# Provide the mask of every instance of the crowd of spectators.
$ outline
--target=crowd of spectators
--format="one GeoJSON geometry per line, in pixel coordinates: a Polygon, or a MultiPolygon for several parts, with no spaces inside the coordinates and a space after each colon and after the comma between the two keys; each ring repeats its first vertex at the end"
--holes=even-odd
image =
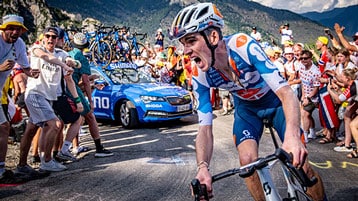
{"type": "Polygon", "coordinates": [[[39,38],[28,50],[20,36],[27,31],[22,17],[17,15],[5,15],[1,24],[0,56],[1,60],[0,69],[0,84],[3,89],[2,96],[2,106],[0,110],[1,135],[0,140],[1,145],[0,154],[0,183],[12,183],[21,182],[28,179],[37,178],[48,176],[50,172],[62,171],[67,169],[63,162],[77,160],[76,155],[83,151],[89,151],[85,148],[76,146],[80,143],[74,141],[79,132],[81,124],[85,121],[89,124],[89,130],[96,148],[95,157],[102,157],[113,156],[112,152],[104,148],[101,142],[98,126],[93,113],[93,106],[89,79],[90,73],[89,62],[82,52],[89,44],[85,36],[81,33],[75,35],[72,42],[73,49],[69,52],[63,51],[64,38],[64,30],[58,27],[46,27],[39,38]],[[14,118],[19,115],[22,119],[21,109],[24,109],[28,118],[26,122],[26,129],[22,130],[20,136],[20,154],[18,164],[14,171],[5,170],[5,162],[8,142],[10,131],[14,130],[14,118]],[[28,154],[32,146],[33,162],[39,162],[40,169],[36,170],[28,164],[28,154]],[[66,123],[67,129],[63,130],[66,123]],[[80,87],[79,83],[85,86],[80,87]]]}
{"type": "MultiPolygon", "coordinates": [[[[96,146],[96,156],[101,157],[110,156],[114,154],[103,148],[96,120],[93,114],[93,106],[89,84],[89,65],[83,53],[88,46],[88,42],[83,34],[76,34],[73,40],[74,49],[69,52],[60,49],[63,41],[63,30],[57,27],[47,27],[29,52],[20,36],[28,29],[24,26],[22,17],[15,15],[8,15],[3,17],[3,23],[0,27],[1,32],[0,49],[0,87],[2,87],[2,106],[0,110],[0,181],[7,179],[12,174],[5,170],[5,160],[11,119],[13,115],[8,116],[10,102],[13,101],[17,111],[23,110],[29,118],[26,130],[21,141],[20,161],[14,174],[44,176],[44,172],[35,170],[27,164],[27,157],[32,146],[32,161],[41,163],[40,168],[47,171],[61,171],[67,169],[61,162],[65,160],[76,161],[76,155],[89,148],[79,146],[78,137],[80,126],[85,120],[90,126],[89,130],[96,146]],[[76,105],[73,112],[75,119],[66,119],[66,113],[61,115],[52,105],[56,105],[56,101],[64,92],[68,93],[76,105]],[[69,124],[65,138],[62,135],[64,124],[69,124]],[[47,74],[38,70],[39,66],[46,66],[47,74]],[[85,83],[81,88],[77,83],[85,83]],[[41,87],[48,84],[48,89],[41,87]],[[73,146],[72,153],[69,149],[73,146]]],[[[294,40],[292,31],[287,23],[280,27],[281,41],[281,46],[265,43],[256,27],[252,27],[251,37],[261,44],[268,58],[276,65],[281,76],[285,78],[301,102],[301,125],[306,143],[319,137],[319,144],[336,143],[334,151],[350,153],[346,156],[353,159],[358,157],[357,151],[354,144],[358,141],[357,95],[358,47],[358,31],[353,37],[352,43],[343,36],[344,28],[338,24],[334,25],[335,34],[326,29],[321,36],[317,36],[315,48],[310,48],[302,43],[294,40]],[[315,122],[312,114],[316,109],[319,114],[319,122],[315,122]],[[321,124],[323,129],[317,132],[316,124],[321,124]],[[344,132],[340,133],[340,127],[344,128],[344,132]]],[[[164,35],[160,27],[155,35],[155,42],[153,47],[150,41],[145,41],[146,51],[139,56],[132,58],[133,62],[159,82],[171,83],[192,91],[192,67],[196,63],[183,54],[182,47],[170,45],[164,46],[164,35]]],[[[230,93],[213,89],[213,108],[222,107],[222,115],[228,115],[234,107],[230,98],[230,93]]],[[[195,97],[191,94],[195,109],[195,97]]]]}

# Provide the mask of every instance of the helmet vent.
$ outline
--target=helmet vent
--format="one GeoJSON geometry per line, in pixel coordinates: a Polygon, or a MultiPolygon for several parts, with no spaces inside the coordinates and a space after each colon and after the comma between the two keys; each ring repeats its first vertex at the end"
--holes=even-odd
{"type": "Polygon", "coordinates": [[[187,14],[186,15],[184,25],[185,27],[190,21],[192,16],[195,11],[196,10],[189,10],[191,11],[187,14]]]}
{"type": "Polygon", "coordinates": [[[208,14],[208,11],[209,7],[208,6],[206,7],[200,11],[200,12],[197,17],[197,19],[199,19],[203,16],[208,14]]]}

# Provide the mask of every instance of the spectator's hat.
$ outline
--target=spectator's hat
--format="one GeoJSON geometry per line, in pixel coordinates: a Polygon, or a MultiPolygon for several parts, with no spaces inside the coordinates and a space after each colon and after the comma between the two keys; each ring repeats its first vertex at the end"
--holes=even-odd
{"type": "Polygon", "coordinates": [[[254,26],[251,28],[254,30],[258,29],[254,26]]]}
{"type": "Polygon", "coordinates": [[[273,48],[271,47],[269,47],[264,50],[267,55],[267,56],[272,57],[275,55],[275,52],[273,48]]]}
{"type": "Polygon", "coordinates": [[[294,53],[292,48],[290,47],[286,47],[284,50],[284,55],[287,54],[293,54],[294,53]]]}
{"type": "Polygon", "coordinates": [[[58,31],[56,27],[48,27],[46,28],[45,28],[43,32],[44,34],[50,32],[56,34],[56,36],[60,36],[59,35],[58,31]]]}
{"type": "Polygon", "coordinates": [[[289,27],[289,23],[285,23],[284,26],[289,27]]]}
{"type": "Polygon", "coordinates": [[[356,32],[353,36],[353,40],[354,40],[358,39],[358,32],[356,32]]]}
{"type": "Polygon", "coordinates": [[[63,29],[59,27],[56,27],[56,28],[58,32],[58,37],[59,39],[63,39],[64,38],[64,34],[65,34],[63,29]]]}
{"type": "Polygon", "coordinates": [[[160,61],[159,61],[156,63],[158,67],[163,67],[164,66],[164,62],[160,61]]]}
{"type": "Polygon", "coordinates": [[[159,55],[159,58],[162,59],[167,59],[167,57],[165,53],[161,52],[159,55]]]}
{"type": "Polygon", "coordinates": [[[81,34],[80,32],[75,34],[73,40],[71,44],[76,48],[81,49],[85,48],[89,46],[89,42],[88,42],[86,37],[82,32],[81,34]]]}
{"type": "Polygon", "coordinates": [[[276,46],[274,46],[273,49],[275,53],[277,53],[281,54],[282,53],[282,49],[280,47],[276,46]]]}
{"type": "Polygon", "coordinates": [[[293,46],[294,44],[295,43],[291,40],[286,40],[285,42],[284,40],[284,45],[293,46]]]}
{"type": "Polygon", "coordinates": [[[23,17],[17,15],[11,14],[10,15],[6,15],[2,17],[2,23],[0,27],[0,30],[4,30],[6,29],[8,25],[20,26],[22,29],[22,33],[26,32],[28,30],[24,25],[24,21],[23,17]]]}
{"type": "Polygon", "coordinates": [[[317,40],[321,42],[322,44],[327,45],[329,43],[329,39],[325,36],[319,36],[317,40]]]}
{"type": "Polygon", "coordinates": [[[162,29],[160,28],[156,31],[158,32],[162,32],[162,29]]]}

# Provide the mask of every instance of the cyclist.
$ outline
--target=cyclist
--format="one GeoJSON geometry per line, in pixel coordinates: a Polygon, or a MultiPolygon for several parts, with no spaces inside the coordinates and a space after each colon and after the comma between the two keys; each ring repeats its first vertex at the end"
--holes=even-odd
{"type": "MultiPolygon", "coordinates": [[[[279,74],[277,67],[273,65],[257,42],[248,35],[240,33],[223,38],[221,30],[224,26],[223,17],[214,4],[210,3],[200,3],[183,8],[176,16],[169,31],[170,40],[178,39],[184,46],[184,54],[188,55],[196,64],[193,70],[193,85],[194,95],[199,103],[197,109],[199,120],[198,134],[196,138],[197,178],[201,183],[207,186],[208,195],[212,197],[212,181],[209,166],[213,151],[212,108],[210,101],[210,87],[216,87],[229,90],[234,97],[235,112],[234,117],[233,133],[241,165],[245,165],[258,159],[258,144],[263,131],[263,119],[266,118],[271,120],[283,143],[282,148],[286,151],[293,154],[293,165],[304,168],[309,177],[316,176],[319,182],[308,190],[308,194],[315,200],[324,200],[324,191],[322,182],[318,174],[309,166],[307,158],[307,150],[301,140],[300,121],[299,101],[288,84],[279,74]]],[[[264,195],[257,174],[245,179],[248,189],[255,200],[264,200],[264,195]]]]}

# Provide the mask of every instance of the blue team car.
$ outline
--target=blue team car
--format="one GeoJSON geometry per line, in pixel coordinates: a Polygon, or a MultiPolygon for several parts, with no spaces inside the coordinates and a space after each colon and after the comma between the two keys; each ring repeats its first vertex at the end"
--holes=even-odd
{"type": "Polygon", "coordinates": [[[91,65],[91,74],[98,76],[94,83],[94,89],[92,93],[94,104],[94,113],[96,118],[101,119],[109,119],[118,121],[126,128],[133,128],[142,123],[155,122],[170,120],[179,119],[192,114],[192,102],[188,91],[180,87],[170,84],[158,83],[148,74],[144,67],[138,68],[137,65],[130,63],[113,63],[104,68],[100,66],[91,65]]]}

